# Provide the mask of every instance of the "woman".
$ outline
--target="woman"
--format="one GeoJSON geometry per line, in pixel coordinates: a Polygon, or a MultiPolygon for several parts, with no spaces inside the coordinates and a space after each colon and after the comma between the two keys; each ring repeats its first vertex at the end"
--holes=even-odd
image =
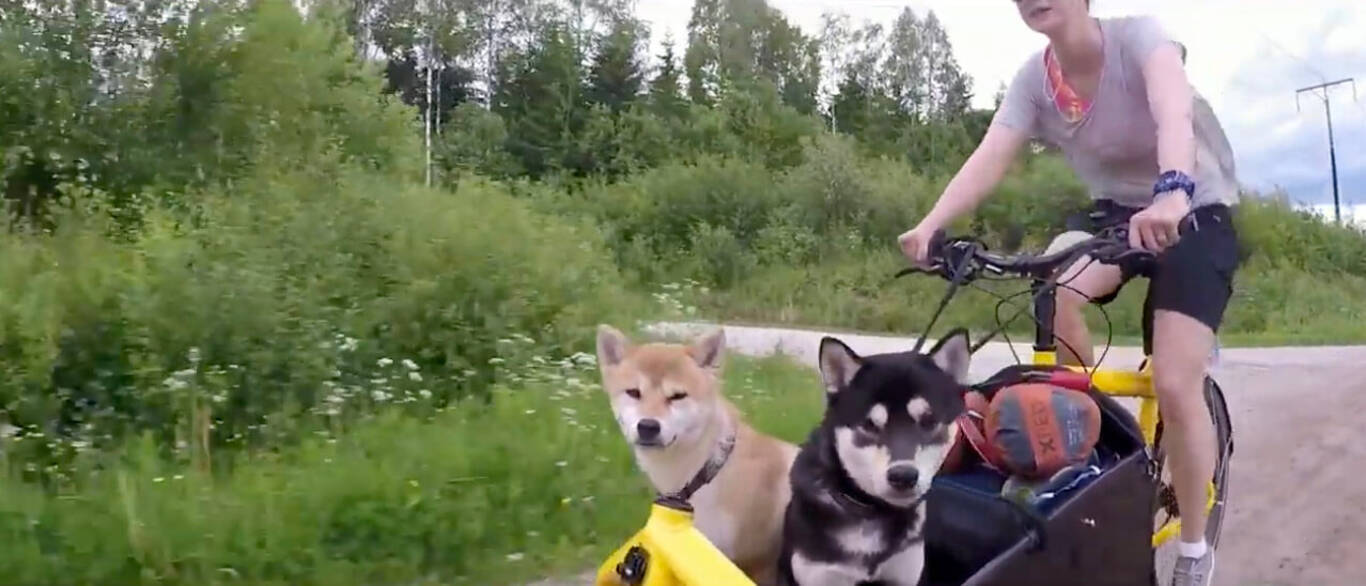
{"type": "MultiPolygon", "coordinates": [[[[1215,561],[1204,538],[1206,486],[1215,465],[1215,434],[1202,394],[1206,363],[1230,295],[1237,258],[1237,243],[1231,215],[1238,198],[1230,151],[1208,108],[1195,106],[1196,97],[1184,73],[1183,51],[1152,18],[1094,19],[1089,14],[1089,0],[1014,0],[1025,24],[1048,38],[1048,46],[1021,66],[981,143],[919,225],[898,237],[903,252],[914,262],[924,265],[930,235],[977,207],[998,182],[1025,141],[1036,137],[1057,146],[1096,200],[1088,228],[1127,221],[1132,246],[1162,253],[1149,287],[1145,314],[1150,314],[1154,381],[1171,446],[1169,459],[1183,521],[1179,556],[1172,584],[1178,586],[1208,585],[1215,561]]],[[[1075,291],[1060,290],[1056,323],[1057,335],[1081,355],[1064,352],[1064,361],[1090,365],[1092,347],[1081,312],[1087,302],[1106,303],[1131,276],[1116,266],[1089,262],[1084,258],[1063,277],[1075,291]]]]}

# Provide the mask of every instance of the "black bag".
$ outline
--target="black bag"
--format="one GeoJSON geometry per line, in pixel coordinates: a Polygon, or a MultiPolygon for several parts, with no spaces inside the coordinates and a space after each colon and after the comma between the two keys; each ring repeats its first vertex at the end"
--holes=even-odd
{"type": "MultiPolygon", "coordinates": [[[[939,475],[927,500],[925,573],[920,583],[925,586],[1053,586],[1078,585],[1151,586],[1153,571],[1151,542],[1155,482],[1151,478],[1152,467],[1136,421],[1129,412],[1111,398],[1093,390],[1090,395],[1099,403],[1102,415],[1102,430],[1093,460],[1101,472],[1036,507],[1018,503],[1000,495],[1006,477],[979,464],[969,464],[956,471],[939,475]]],[[[1005,386],[1026,380],[1033,374],[1048,373],[1049,367],[1011,366],[989,380],[992,385],[1005,386]]]]}

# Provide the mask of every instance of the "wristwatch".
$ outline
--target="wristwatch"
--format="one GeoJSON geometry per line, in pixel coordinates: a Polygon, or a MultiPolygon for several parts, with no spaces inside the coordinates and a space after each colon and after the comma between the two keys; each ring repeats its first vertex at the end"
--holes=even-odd
{"type": "Polygon", "coordinates": [[[1193,200],[1195,189],[1194,181],[1186,174],[1177,170],[1172,170],[1162,173],[1153,188],[1153,193],[1154,197],[1175,190],[1180,189],[1186,192],[1188,200],[1193,200]]]}

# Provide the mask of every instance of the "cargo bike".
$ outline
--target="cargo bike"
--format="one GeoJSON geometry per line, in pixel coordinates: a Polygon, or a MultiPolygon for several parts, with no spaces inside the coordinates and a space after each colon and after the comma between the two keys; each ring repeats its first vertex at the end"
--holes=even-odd
{"type": "MultiPolygon", "coordinates": [[[[1020,492],[1004,489],[1008,479],[980,461],[970,461],[937,476],[927,501],[925,572],[920,582],[924,586],[1166,586],[1173,565],[1182,520],[1165,462],[1162,421],[1152,383],[1150,361],[1146,358],[1136,370],[1059,365],[1053,325],[1061,269],[1088,254],[1092,262],[1131,263],[1144,275],[1155,258],[1151,253],[1129,248],[1124,226],[1114,226],[1051,254],[1000,255],[972,238],[945,239],[940,232],[931,246],[932,269],[903,269],[897,278],[922,271],[946,279],[949,287],[926,333],[958,289],[980,279],[1024,279],[1030,282],[1031,303],[1035,332],[1032,361],[1007,367],[971,388],[988,394],[1014,384],[1041,382],[1088,393],[1100,405],[1102,423],[1099,441],[1087,465],[1048,484],[1020,492]],[[1136,418],[1117,399],[1136,399],[1140,411],[1136,418]]],[[[753,584],[691,524],[691,510],[686,500],[661,495],[652,505],[645,526],[611,554],[598,570],[595,585],[688,586],[736,586],[753,584]]],[[[1234,450],[1230,418],[1221,388],[1207,375],[1203,391],[1215,429],[1217,462],[1208,488],[1206,537],[1211,549],[1218,546],[1224,513],[1230,460],[1234,450]]],[[[975,344],[974,352],[1006,327],[1002,326],[975,344]]],[[[1144,356],[1151,354],[1150,334],[1145,326],[1144,356]]],[[[1009,297],[998,297],[997,314],[1009,297]]]]}

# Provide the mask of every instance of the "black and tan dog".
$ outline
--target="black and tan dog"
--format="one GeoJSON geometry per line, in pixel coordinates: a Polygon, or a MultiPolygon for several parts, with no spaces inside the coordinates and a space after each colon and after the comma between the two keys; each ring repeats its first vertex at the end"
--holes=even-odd
{"type": "Polygon", "coordinates": [[[785,516],[784,549],[779,571],[784,584],[806,586],[852,586],[859,584],[913,585],[919,583],[924,565],[923,527],[926,516],[925,500],[932,481],[957,437],[956,418],[964,411],[963,384],[971,358],[966,331],[957,330],[939,341],[927,355],[909,352],[859,356],[841,341],[827,337],[821,341],[819,364],[829,400],[823,419],[805,442],[791,472],[792,497],[785,516]]]}

